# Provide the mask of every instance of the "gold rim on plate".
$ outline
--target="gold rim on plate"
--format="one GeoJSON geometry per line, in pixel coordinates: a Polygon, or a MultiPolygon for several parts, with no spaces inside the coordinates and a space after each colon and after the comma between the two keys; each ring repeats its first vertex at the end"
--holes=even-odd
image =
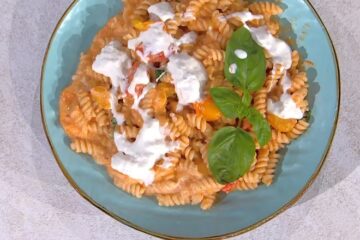
{"type": "MultiPolygon", "coordinates": [[[[338,106],[334,124],[325,152],[320,163],[314,173],[302,189],[293,199],[269,216],[241,230],[221,235],[201,238],[199,239],[222,239],[236,236],[245,233],[254,229],[271,220],[295,204],[304,194],[312,184],[318,175],[327,157],[333,141],[335,134],[338,122],[340,109],[341,93],[340,72],[337,54],[328,30],[313,5],[309,0],[304,0],[308,5],[318,20],[324,28],[333,53],[334,61],[337,67],[337,71],[336,75],[338,95],[338,106]]],[[[51,140],[48,134],[47,126],[45,122],[43,104],[43,87],[45,63],[47,60],[49,49],[52,44],[55,34],[67,16],[73,8],[80,0],[73,0],[60,19],[51,35],[45,54],[42,65],[41,74],[40,97],[41,117],[44,130],[54,156],[59,167],[64,175],[72,186],[79,194],[93,205],[105,213],[124,224],[141,232],[165,239],[178,239],[178,237],[170,236],[144,229],[118,216],[99,204],[95,201],[81,189],[79,187],[67,171],[60,160],[51,140]]],[[[183,239],[195,239],[193,238],[180,238],[183,239]]]]}

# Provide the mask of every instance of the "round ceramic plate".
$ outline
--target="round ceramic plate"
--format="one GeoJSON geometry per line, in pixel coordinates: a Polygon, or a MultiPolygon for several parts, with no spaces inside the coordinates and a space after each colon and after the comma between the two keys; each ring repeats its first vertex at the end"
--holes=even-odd
{"type": "Polygon", "coordinates": [[[80,53],[86,51],[95,35],[109,19],[122,9],[121,0],[77,0],[70,6],[56,28],[50,41],[43,65],[41,85],[41,106],[45,130],[56,159],[62,171],[76,190],[94,205],[118,220],[141,231],[164,238],[213,238],[237,235],[252,229],[273,218],[298,200],[317,175],[323,163],[333,138],[338,114],[340,86],[337,62],[334,50],[326,30],[310,3],[304,0],[284,0],[280,3],[286,10],[281,16],[285,31],[282,37],[296,39],[296,45],[304,58],[312,61],[315,67],[308,70],[310,89],[309,99],[311,104],[311,127],[300,139],[294,142],[282,153],[284,157],[278,169],[276,180],[272,186],[268,187],[263,186],[254,191],[233,193],[223,198],[209,211],[205,212],[196,207],[189,206],[173,208],[159,207],[153,199],[147,198],[138,199],[131,197],[114,186],[103,168],[86,156],[74,153],[69,147],[69,141],[59,123],[58,101],[60,93],[69,83],[78,65],[80,53]]]}

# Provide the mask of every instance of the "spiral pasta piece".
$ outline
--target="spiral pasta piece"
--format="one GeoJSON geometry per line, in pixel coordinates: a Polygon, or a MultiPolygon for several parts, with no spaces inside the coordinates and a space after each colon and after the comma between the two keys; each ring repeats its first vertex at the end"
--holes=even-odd
{"type": "Polygon", "coordinates": [[[256,183],[245,182],[244,179],[241,179],[236,182],[236,188],[240,191],[247,191],[256,189],[258,186],[258,184],[256,183]]]}
{"type": "Polygon", "coordinates": [[[176,193],[178,194],[159,194],[156,196],[158,201],[159,206],[169,207],[174,206],[179,206],[189,204],[191,203],[191,198],[190,196],[186,196],[176,193]]]}
{"type": "Polygon", "coordinates": [[[187,114],[187,117],[188,123],[190,126],[199,130],[203,133],[209,132],[212,131],[211,127],[207,122],[202,116],[199,116],[195,114],[187,114]]]}
{"type": "Polygon", "coordinates": [[[94,110],[93,104],[89,93],[84,91],[80,91],[78,94],[78,99],[80,107],[84,115],[87,120],[91,120],[92,118],[96,117],[94,110]]]}
{"type": "Polygon", "coordinates": [[[121,125],[117,127],[117,131],[122,134],[126,134],[124,135],[130,140],[135,140],[140,130],[139,128],[134,126],[121,125]]]}
{"type": "Polygon", "coordinates": [[[298,138],[301,135],[308,129],[309,125],[309,123],[304,120],[300,120],[295,126],[293,130],[290,132],[286,134],[289,139],[294,139],[298,138]]]}
{"type": "Polygon", "coordinates": [[[294,92],[303,88],[307,85],[307,82],[308,80],[306,72],[300,72],[293,76],[292,81],[292,85],[290,89],[291,92],[294,92]]]}
{"type": "Polygon", "coordinates": [[[298,51],[297,50],[293,50],[295,51],[292,51],[292,63],[291,68],[292,70],[296,69],[299,65],[300,61],[300,55],[298,51]]]}
{"type": "Polygon", "coordinates": [[[154,3],[158,1],[150,0],[141,0],[141,2],[137,4],[137,6],[134,10],[131,16],[133,20],[134,19],[147,20],[149,15],[148,14],[148,8],[154,3]]]}
{"type": "Polygon", "coordinates": [[[190,125],[186,122],[182,116],[171,113],[170,115],[172,119],[172,121],[174,125],[178,130],[179,133],[184,136],[190,136],[192,133],[191,125],[190,125]]]}
{"type": "Polygon", "coordinates": [[[216,199],[216,195],[212,194],[214,195],[209,195],[204,197],[203,200],[202,200],[200,205],[201,209],[206,210],[210,209],[213,206],[216,199]]]}
{"type": "Polygon", "coordinates": [[[276,167],[279,161],[280,157],[280,155],[276,153],[271,153],[269,156],[269,163],[267,168],[265,172],[263,178],[262,176],[262,181],[265,185],[270,186],[273,182],[274,177],[275,175],[276,167]]]}
{"type": "Polygon", "coordinates": [[[268,93],[266,88],[262,88],[254,94],[254,106],[256,110],[257,110],[265,117],[267,110],[267,93],[268,93]]]}
{"type": "Polygon", "coordinates": [[[278,15],[282,13],[283,12],[282,8],[277,5],[277,4],[270,2],[254,2],[256,3],[252,3],[249,7],[250,11],[255,14],[260,14],[270,16],[274,15],[278,15]]]}
{"type": "Polygon", "coordinates": [[[141,198],[143,195],[145,191],[145,190],[144,186],[138,183],[133,183],[130,181],[125,181],[122,179],[114,178],[114,183],[117,187],[121,188],[124,191],[132,195],[137,198],[141,198]]]}
{"type": "Polygon", "coordinates": [[[253,172],[259,175],[260,179],[261,179],[263,175],[266,171],[268,165],[269,159],[269,149],[264,148],[266,149],[261,149],[258,151],[257,160],[252,171],[253,172]]]}

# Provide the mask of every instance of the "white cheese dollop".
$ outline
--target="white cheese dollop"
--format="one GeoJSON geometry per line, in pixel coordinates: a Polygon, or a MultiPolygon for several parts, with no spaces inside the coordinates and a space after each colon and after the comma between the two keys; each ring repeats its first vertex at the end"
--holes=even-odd
{"type": "Polygon", "coordinates": [[[101,53],[97,56],[91,68],[96,72],[110,78],[112,86],[112,91],[110,97],[111,110],[113,115],[119,124],[123,123],[124,119],[123,115],[116,111],[117,101],[116,93],[119,87],[123,94],[127,88],[127,74],[132,64],[131,60],[127,53],[121,48],[121,43],[114,41],[112,41],[102,49],[101,53]]]}
{"type": "Polygon", "coordinates": [[[235,74],[237,70],[237,65],[234,63],[229,66],[229,71],[231,74],[235,74]]]}
{"type": "Polygon", "coordinates": [[[164,22],[158,22],[153,24],[145,31],[141,32],[137,38],[132,39],[128,41],[128,48],[135,51],[137,47],[141,44],[143,44],[144,52],[138,51],[136,52],[139,57],[146,63],[148,63],[148,56],[158,54],[162,52],[164,53],[165,57],[169,57],[175,50],[174,49],[176,45],[177,40],[165,31],[164,30],[164,22]]]}
{"type": "Polygon", "coordinates": [[[173,82],[179,101],[179,105],[185,105],[196,102],[201,100],[203,95],[203,91],[207,80],[207,74],[205,69],[201,62],[189,55],[185,53],[181,53],[170,56],[168,66],[167,64],[167,69],[172,76],[173,82]]]}
{"type": "Polygon", "coordinates": [[[249,11],[244,11],[242,12],[235,12],[223,17],[221,16],[220,15],[220,20],[227,20],[233,18],[237,18],[244,23],[248,22],[249,21],[261,19],[264,17],[261,15],[254,15],[249,11]]]}
{"type": "Polygon", "coordinates": [[[235,53],[236,56],[240,59],[246,59],[248,55],[247,52],[241,49],[236,49],[234,53],[235,53]]]}
{"type": "Polygon", "coordinates": [[[158,20],[155,18],[157,17],[158,18],[162,21],[164,22],[175,17],[175,14],[171,6],[168,2],[161,2],[150,6],[148,9],[148,11],[150,15],[152,20],[158,20]],[[153,16],[157,16],[155,17],[153,16]]]}
{"type": "Polygon", "coordinates": [[[291,88],[291,79],[288,73],[285,73],[285,74],[282,80],[281,79],[281,84],[283,88],[283,93],[280,98],[280,101],[275,102],[271,99],[269,99],[267,105],[268,111],[281,118],[286,119],[302,119],[304,115],[304,114],[301,109],[297,106],[295,102],[287,91],[291,88]]]}
{"type": "MultiPolygon", "coordinates": [[[[169,166],[172,165],[171,160],[164,157],[166,153],[173,151],[179,147],[178,142],[166,142],[165,138],[167,130],[163,127],[162,127],[157,119],[153,118],[145,111],[141,109],[137,105],[139,101],[136,102],[134,107],[141,115],[144,122],[143,126],[138,135],[135,142],[129,142],[126,137],[126,135],[115,132],[114,135],[114,141],[119,151],[120,152],[113,156],[111,164],[112,168],[135,179],[142,181],[145,185],[150,185],[154,180],[155,173],[152,169],[157,161],[164,158],[164,164],[169,166]]],[[[140,101],[145,96],[147,92],[156,85],[149,83],[139,98],[140,101]]]]}
{"type": "Polygon", "coordinates": [[[155,87],[155,84],[151,83],[148,74],[146,64],[140,64],[134,75],[134,77],[129,86],[127,76],[132,65],[131,60],[127,53],[121,49],[120,43],[116,42],[112,42],[103,48],[101,52],[96,58],[92,67],[94,71],[110,78],[112,85],[110,97],[111,108],[113,115],[116,119],[118,124],[124,123],[124,116],[116,111],[117,101],[117,91],[119,87],[123,93],[127,91],[134,96],[135,102],[132,108],[139,112],[143,120],[144,124],[137,137],[135,142],[127,141],[126,134],[114,133],[114,141],[119,152],[112,157],[111,164],[113,169],[140,181],[147,185],[151,184],[154,179],[154,173],[152,169],[158,160],[163,159],[166,166],[172,166],[171,160],[165,157],[165,153],[173,151],[179,147],[178,142],[167,142],[165,139],[167,129],[161,127],[159,121],[153,118],[144,110],[139,107],[139,103],[149,90],[155,87]],[[137,97],[136,86],[140,84],[146,85],[141,95],[137,97]]]}
{"type": "Polygon", "coordinates": [[[126,80],[127,74],[132,65],[131,59],[126,52],[121,49],[121,44],[116,41],[112,41],[102,49],[101,53],[97,56],[92,66],[92,68],[94,71],[110,78],[113,87],[116,88],[120,87],[121,91],[124,92],[127,86],[127,82],[126,80]]]}
{"type": "Polygon", "coordinates": [[[254,40],[262,47],[267,50],[271,57],[272,57],[274,64],[279,64],[283,66],[286,70],[291,68],[292,62],[292,51],[288,44],[282,40],[275,37],[270,33],[268,28],[265,26],[261,26],[263,27],[255,28],[249,28],[249,29],[254,40]]]}
{"type": "Polygon", "coordinates": [[[189,32],[185,34],[177,41],[177,45],[179,46],[183,44],[190,44],[196,42],[197,38],[197,33],[192,31],[190,32],[189,32]]]}

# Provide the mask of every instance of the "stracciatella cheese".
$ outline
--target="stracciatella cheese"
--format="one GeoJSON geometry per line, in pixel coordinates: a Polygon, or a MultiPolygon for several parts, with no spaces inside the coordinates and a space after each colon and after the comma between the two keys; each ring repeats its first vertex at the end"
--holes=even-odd
{"type": "Polygon", "coordinates": [[[120,87],[121,91],[125,90],[127,86],[126,77],[128,72],[131,67],[132,63],[131,59],[127,53],[123,50],[120,43],[116,41],[112,41],[103,48],[101,52],[96,58],[91,68],[96,72],[104,75],[110,78],[113,87],[116,88],[120,87]]]}
{"type": "Polygon", "coordinates": [[[113,156],[111,164],[112,168],[142,182],[146,185],[150,185],[154,180],[155,173],[152,169],[158,160],[163,159],[165,165],[172,166],[171,160],[165,157],[166,153],[173,151],[179,147],[178,142],[167,142],[165,138],[167,130],[161,126],[158,120],[150,116],[147,111],[142,110],[138,105],[140,101],[147,93],[150,90],[155,86],[150,82],[145,88],[142,94],[135,103],[133,108],[137,110],[140,113],[144,123],[135,141],[136,142],[129,142],[126,137],[126,135],[115,132],[114,135],[114,141],[119,151],[120,152],[113,156]]]}
{"type": "Polygon", "coordinates": [[[157,20],[159,19],[164,22],[175,17],[175,14],[171,6],[168,2],[161,2],[151,5],[148,9],[148,11],[152,20],[157,20]]]}
{"type": "Polygon", "coordinates": [[[112,85],[112,91],[110,97],[111,108],[113,115],[116,119],[118,124],[124,123],[124,116],[116,111],[117,99],[116,92],[119,87],[123,93],[127,92],[133,96],[135,100],[133,108],[139,112],[143,120],[144,124],[137,137],[135,142],[128,141],[126,134],[114,133],[114,141],[119,152],[112,157],[111,167],[118,171],[142,182],[146,185],[152,184],[154,178],[154,173],[152,169],[155,164],[158,160],[163,159],[165,165],[171,166],[171,160],[166,158],[165,154],[176,149],[180,145],[176,142],[166,142],[166,129],[160,125],[158,120],[149,116],[147,112],[138,107],[140,101],[147,93],[150,89],[154,88],[154,84],[150,82],[147,66],[146,64],[140,64],[136,71],[130,84],[129,85],[127,75],[131,66],[131,60],[125,51],[122,50],[119,42],[112,42],[103,48],[101,52],[96,58],[92,67],[94,71],[110,78],[112,85]],[[136,88],[139,84],[145,86],[141,95],[137,96],[136,88]]]}
{"type": "Polygon", "coordinates": [[[281,79],[281,84],[283,89],[283,93],[280,98],[280,101],[275,102],[271,99],[269,99],[267,107],[268,107],[268,111],[277,116],[284,119],[302,119],[304,115],[304,114],[301,109],[297,106],[295,102],[292,98],[288,91],[291,87],[291,79],[288,73],[285,73],[285,74],[282,80],[281,79]]]}
{"type": "Polygon", "coordinates": [[[253,28],[249,28],[249,29],[254,40],[262,47],[268,51],[273,60],[273,63],[282,65],[286,70],[291,68],[292,62],[292,58],[291,53],[292,53],[291,49],[287,43],[282,40],[275,37],[271,34],[266,26],[262,26],[264,27],[253,28]]]}
{"type": "Polygon", "coordinates": [[[184,106],[188,104],[197,102],[202,100],[204,88],[206,84],[207,80],[207,74],[205,69],[201,62],[189,55],[185,53],[173,54],[175,55],[170,56],[168,66],[167,64],[167,69],[171,75],[175,86],[175,90],[177,94],[179,100],[179,104],[184,106]]]}
{"type": "Polygon", "coordinates": [[[112,41],[102,49],[101,53],[97,56],[91,68],[96,72],[110,78],[112,86],[112,90],[110,98],[111,109],[113,115],[120,125],[124,120],[124,116],[116,111],[117,100],[116,93],[119,87],[122,93],[124,93],[128,86],[127,79],[127,74],[132,64],[131,58],[128,55],[122,48],[120,43],[116,41],[112,41]]]}
{"type": "Polygon", "coordinates": [[[197,33],[192,31],[190,32],[189,32],[183,35],[177,42],[177,46],[179,46],[183,44],[190,44],[196,42],[197,37],[197,33]]]}
{"type": "Polygon", "coordinates": [[[136,50],[139,45],[142,45],[143,51],[137,50],[136,52],[141,59],[146,63],[149,61],[149,56],[158,54],[162,52],[166,58],[167,57],[170,56],[175,50],[177,40],[165,31],[164,30],[164,22],[156,22],[149,27],[146,31],[141,32],[137,38],[132,39],[128,41],[128,49],[136,50]]]}

